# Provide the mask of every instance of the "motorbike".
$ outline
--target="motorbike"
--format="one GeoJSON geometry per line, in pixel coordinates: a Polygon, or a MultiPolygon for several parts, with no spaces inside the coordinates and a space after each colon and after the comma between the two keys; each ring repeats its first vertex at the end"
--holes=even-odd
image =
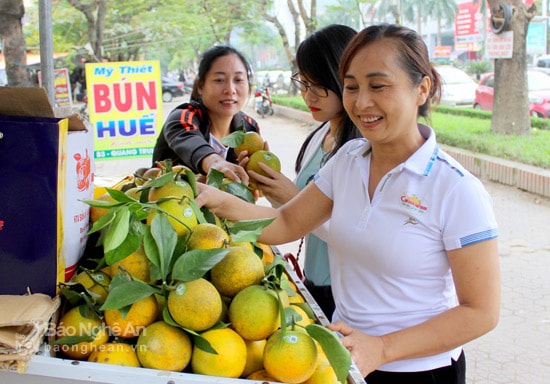
{"type": "Polygon", "coordinates": [[[263,119],[267,115],[273,115],[274,111],[272,107],[272,102],[269,90],[268,88],[258,89],[255,93],[256,111],[263,119]]]}

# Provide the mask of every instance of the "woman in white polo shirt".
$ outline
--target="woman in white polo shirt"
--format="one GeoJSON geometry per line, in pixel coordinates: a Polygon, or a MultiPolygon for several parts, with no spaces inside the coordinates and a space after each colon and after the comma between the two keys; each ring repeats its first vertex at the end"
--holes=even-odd
{"type": "Polygon", "coordinates": [[[440,77],[430,63],[427,49],[421,37],[415,31],[399,25],[382,24],[368,27],[351,40],[342,56],[340,74],[343,81],[343,101],[345,109],[365,138],[347,142],[316,175],[315,180],[290,201],[278,209],[249,204],[213,188],[202,186],[197,202],[208,207],[219,216],[235,220],[275,217],[275,221],[263,231],[260,241],[270,244],[284,243],[300,237],[330,218],[328,240],[330,269],[336,308],[330,328],[342,335],[342,343],[351,351],[352,357],[369,384],[385,383],[465,383],[465,357],[461,346],[493,329],[498,321],[500,302],[500,279],[496,223],[490,197],[481,183],[455,160],[440,150],[432,128],[418,123],[418,117],[427,117],[431,101],[441,93],[440,77]]]}

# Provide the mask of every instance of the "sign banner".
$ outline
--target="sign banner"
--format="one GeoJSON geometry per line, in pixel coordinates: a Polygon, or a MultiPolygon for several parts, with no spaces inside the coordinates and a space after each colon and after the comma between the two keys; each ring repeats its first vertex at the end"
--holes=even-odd
{"type": "Polygon", "coordinates": [[[481,16],[479,12],[480,4],[481,3],[471,1],[458,4],[458,11],[455,16],[455,45],[466,45],[475,43],[480,41],[481,37],[478,27],[478,22],[481,16]]]}
{"type": "Polygon", "coordinates": [[[435,46],[434,49],[434,57],[437,58],[450,58],[452,54],[452,46],[435,46]]]}
{"type": "Polygon", "coordinates": [[[159,61],[137,61],[128,62],[87,63],[85,68],[90,121],[94,128],[94,158],[100,160],[152,157],[154,146],[162,125],[162,101],[160,65],[159,61]]]}
{"type": "Polygon", "coordinates": [[[544,19],[531,21],[528,26],[527,36],[526,40],[526,44],[527,54],[538,55],[546,54],[547,38],[548,21],[545,17],[544,19]]]}
{"type": "MultiPolygon", "coordinates": [[[[54,70],[54,103],[56,108],[65,107],[72,107],[72,98],[70,82],[68,68],[58,68],[54,70]]],[[[42,84],[41,71],[39,71],[38,76],[39,86],[43,86],[42,84]]]]}
{"type": "Polygon", "coordinates": [[[513,31],[507,31],[500,34],[488,33],[486,43],[486,57],[489,59],[503,59],[512,58],[513,54],[513,31]]]}

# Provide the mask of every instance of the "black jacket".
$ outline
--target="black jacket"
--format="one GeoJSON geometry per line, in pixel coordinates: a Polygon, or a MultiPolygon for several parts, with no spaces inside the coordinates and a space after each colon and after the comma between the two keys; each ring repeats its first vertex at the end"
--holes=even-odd
{"type": "MultiPolygon", "coordinates": [[[[156,143],[153,154],[153,166],[157,166],[156,162],[171,159],[174,165],[182,164],[188,167],[195,173],[204,173],[200,166],[202,159],[216,152],[209,144],[210,136],[210,120],[206,108],[198,102],[191,101],[177,106],[169,115],[163,126],[156,143]]],[[[231,124],[231,132],[241,129],[244,120],[245,130],[259,132],[259,125],[254,119],[242,112],[238,112],[234,117],[231,124]]],[[[225,160],[236,163],[237,156],[232,148],[229,149],[225,160]]]]}

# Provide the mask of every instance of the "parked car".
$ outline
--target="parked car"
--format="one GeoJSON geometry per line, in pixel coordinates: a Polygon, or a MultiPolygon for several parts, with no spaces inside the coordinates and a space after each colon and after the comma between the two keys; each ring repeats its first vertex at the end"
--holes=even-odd
{"type": "Polygon", "coordinates": [[[472,106],[474,101],[475,93],[477,86],[476,82],[465,72],[452,66],[446,65],[438,66],[436,68],[442,79],[442,93],[440,103],[441,105],[456,106],[472,106]]]}
{"type": "Polygon", "coordinates": [[[184,86],[183,82],[180,82],[169,77],[161,77],[162,89],[162,100],[165,102],[170,102],[175,97],[180,97],[184,95],[184,86]]]}
{"type": "Polygon", "coordinates": [[[547,74],[550,74],[550,55],[543,55],[539,57],[538,57],[536,61],[536,69],[541,71],[547,74]]]}
{"type": "MultiPolygon", "coordinates": [[[[529,111],[531,116],[536,117],[541,117],[550,118],[550,76],[538,70],[527,70],[529,106],[529,111]]],[[[494,73],[488,73],[482,76],[482,77],[475,93],[474,108],[479,109],[492,111],[493,107],[494,91],[494,73]]]]}

